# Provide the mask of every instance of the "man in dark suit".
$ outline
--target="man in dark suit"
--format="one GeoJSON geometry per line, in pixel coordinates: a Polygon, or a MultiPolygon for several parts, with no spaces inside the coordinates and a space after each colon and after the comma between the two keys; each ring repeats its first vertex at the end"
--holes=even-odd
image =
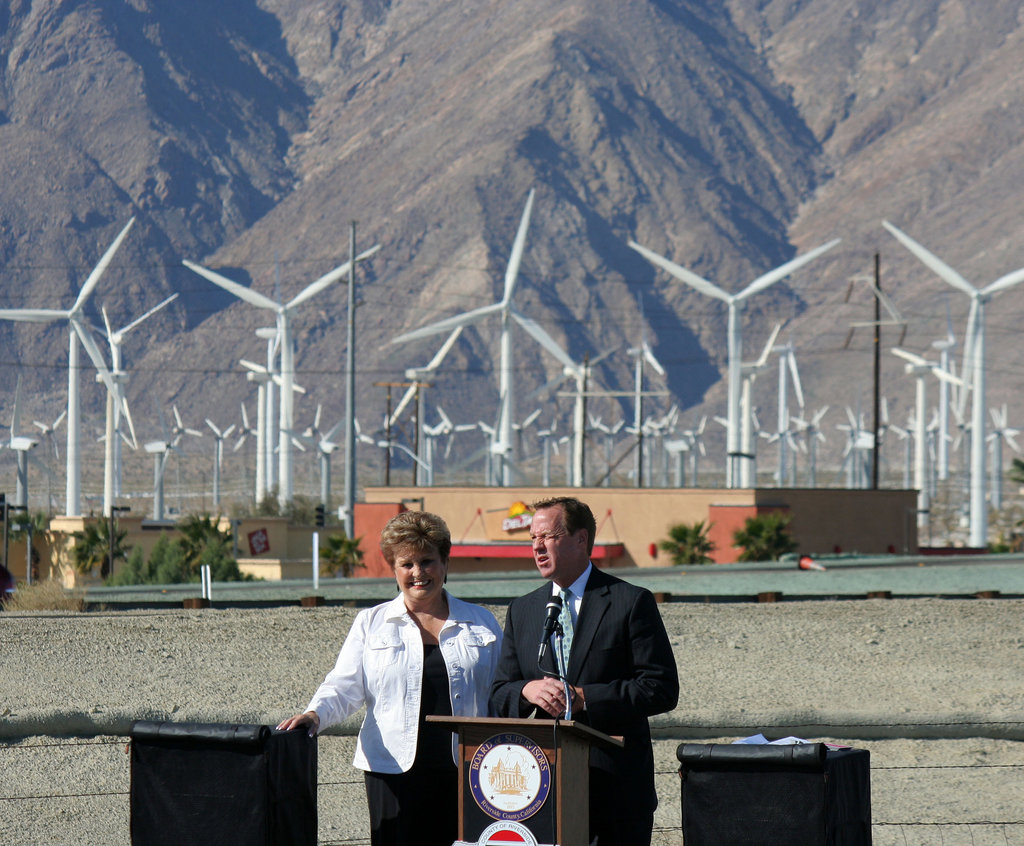
{"type": "Polygon", "coordinates": [[[571,589],[564,603],[573,620],[565,622],[572,635],[566,674],[569,683],[573,718],[607,734],[624,737],[623,749],[591,748],[590,764],[590,841],[593,846],[650,846],[657,797],[654,785],[653,753],[648,718],[676,707],[679,685],[674,656],[653,594],[593,567],[590,561],[597,525],[589,507],[575,498],[563,497],[535,502],[531,528],[534,560],[541,575],[551,583],[513,601],[507,612],[502,652],[490,699],[494,715],[508,717],[562,717],[566,710],[565,686],[558,678],[552,650],[538,663],[538,655],[548,602],[563,589],[571,589]]]}

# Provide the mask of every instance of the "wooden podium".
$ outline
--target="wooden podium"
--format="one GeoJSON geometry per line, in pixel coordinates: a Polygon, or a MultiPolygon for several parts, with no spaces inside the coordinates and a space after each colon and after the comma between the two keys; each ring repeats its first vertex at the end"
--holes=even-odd
{"type": "Polygon", "coordinates": [[[577,721],[538,719],[475,718],[427,716],[428,721],[450,724],[459,741],[459,839],[468,843],[481,843],[481,835],[493,836],[496,829],[518,832],[526,828],[537,843],[561,846],[584,846],[588,845],[589,751],[593,743],[621,747],[623,740],[603,734],[577,721]]]}

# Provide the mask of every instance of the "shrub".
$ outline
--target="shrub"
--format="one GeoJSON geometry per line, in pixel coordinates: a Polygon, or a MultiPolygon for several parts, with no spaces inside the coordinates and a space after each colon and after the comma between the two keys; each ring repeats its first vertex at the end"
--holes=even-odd
{"type": "Polygon", "coordinates": [[[325,538],[325,544],[320,548],[321,564],[322,568],[331,574],[341,573],[343,577],[352,577],[355,568],[365,566],[362,560],[363,556],[360,546],[361,538],[351,539],[343,532],[337,533],[332,533],[325,538]]]}
{"type": "Polygon", "coordinates": [[[713,563],[710,554],[715,548],[715,544],[707,537],[711,525],[706,525],[703,520],[692,524],[676,524],[669,528],[669,538],[659,542],[659,549],[669,553],[674,565],[699,564],[713,563]]]}
{"type": "Polygon", "coordinates": [[[746,562],[757,561],[778,560],[782,555],[797,550],[797,544],[788,529],[792,517],[782,512],[771,512],[766,514],[747,518],[744,527],[733,533],[734,545],[743,549],[738,560],[746,562]]]}
{"type": "Polygon", "coordinates": [[[85,606],[82,594],[68,591],[56,580],[46,580],[30,584],[21,584],[16,591],[0,602],[5,611],[62,611],[81,612],[85,606]]]}

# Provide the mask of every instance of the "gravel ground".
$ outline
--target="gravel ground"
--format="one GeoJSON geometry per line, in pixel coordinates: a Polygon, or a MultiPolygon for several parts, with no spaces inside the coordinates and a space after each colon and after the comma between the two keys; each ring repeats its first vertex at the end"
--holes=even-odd
{"type": "MultiPolygon", "coordinates": [[[[775,604],[667,604],[661,608],[675,651],[683,685],[678,709],[655,719],[659,807],[655,844],[680,843],[679,785],[675,750],[680,742],[694,739],[728,741],[758,732],[848,743],[871,751],[874,844],[1024,844],[1024,600],[920,600],[782,602],[775,604]]],[[[3,613],[0,617],[4,654],[0,696],[0,844],[128,844],[129,769],[124,737],[133,719],[272,724],[302,708],[332,662],[356,610],[333,608],[88,613],[3,613]]],[[[356,719],[320,738],[319,842],[357,844],[368,843],[360,774],[350,766],[356,719]]]]}

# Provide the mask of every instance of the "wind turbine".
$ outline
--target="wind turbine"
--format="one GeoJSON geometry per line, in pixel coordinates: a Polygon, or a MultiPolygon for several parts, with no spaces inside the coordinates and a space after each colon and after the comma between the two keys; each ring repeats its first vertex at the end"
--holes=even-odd
{"type": "Polygon", "coordinates": [[[505,273],[503,297],[498,302],[461,314],[395,337],[390,343],[398,344],[427,337],[474,324],[493,315],[498,315],[501,321],[499,378],[499,417],[493,438],[492,451],[499,466],[497,483],[506,486],[512,483],[512,465],[516,459],[513,453],[513,421],[515,417],[515,381],[513,369],[512,321],[516,322],[532,337],[565,366],[575,365],[543,328],[514,308],[513,300],[536,190],[531,189],[523,212],[505,273]]]}
{"type": "MultiPolygon", "coordinates": [[[[56,428],[62,423],[67,414],[66,407],[55,420],[50,425],[34,419],[33,424],[40,430],[48,445],[47,453],[52,453],[54,459],[59,459],[59,450],[54,436],[56,428]]],[[[53,505],[52,483],[53,475],[52,470],[48,475],[47,511],[52,513],[53,505]]]]}
{"type": "MultiPolygon", "coordinates": [[[[254,306],[275,312],[277,320],[277,329],[280,335],[281,377],[278,461],[279,501],[283,506],[293,499],[293,472],[291,432],[294,427],[294,400],[293,395],[295,346],[292,336],[291,323],[294,312],[299,305],[315,297],[337,280],[347,275],[352,264],[352,260],[347,261],[313,282],[288,302],[284,304],[231,280],[216,272],[185,260],[182,264],[230,293],[254,306]]],[[[378,251],[381,245],[376,245],[355,258],[356,262],[364,260],[378,251]]]]}
{"type": "Polygon", "coordinates": [[[840,239],[835,239],[792,260],[757,278],[737,294],[730,294],[711,282],[632,241],[628,245],[652,263],[704,294],[723,301],[728,305],[728,332],[727,336],[728,362],[727,444],[726,479],[727,487],[733,488],[741,486],[743,464],[748,460],[740,453],[739,411],[741,386],[742,332],[740,313],[747,299],[781,280],[839,243],[840,239]]]}
{"type": "MultiPolygon", "coordinates": [[[[177,298],[179,294],[175,293],[120,329],[113,331],[105,306],[101,308],[107,339],[111,354],[111,378],[118,387],[118,397],[108,391],[106,406],[106,424],[104,472],[103,516],[110,518],[114,502],[119,495],[122,469],[122,439],[127,437],[121,431],[121,420],[122,410],[128,425],[130,436],[129,444],[136,449],[137,444],[133,425],[123,387],[129,378],[123,367],[122,350],[125,335],[177,298]]],[[[96,377],[102,380],[102,372],[96,377]]]]}
{"type": "Polygon", "coordinates": [[[154,491],[153,495],[154,507],[153,519],[159,521],[164,519],[165,502],[164,497],[164,485],[166,466],[170,453],[178,450],[180,441],[186,434],[201,438],[202,433],[194,429],[185,427],[176,406],[172,406],[175,421],[175,425],[169,430],[161,408],[157,408],[163,439],[144,443],[144,450],[154,456],[154,491]]]}
{"type": "Polygon", "coordinates": [[[42,469],[48,474],[52,472],[46,465],[29,452],[39,443],[36,439],[21,434],[21,379],[20,374],[17,379],[8,445],[11,450],[15,451],[17,459],[16,489],[13,506],[27,509],[29,504],[28,473],[28,465],[30,461],[42,469]]]}
{"type": "Polygon", "coordinates": [[[740,468],[740,488],[756,487],[756,440],[753,436],[752,421],[752,386],[758,375],[766,368],[777,337],[782,327],[782,323],[777,322],[757,361],[742,364],[741,369],[742,386],[740,403],[741,453],[750,459],[743,462],[740,468]]]}
{"type": "Polygon", "coordinates": [[[844,463],[839,472],[846,471],[846,486],[851,489],[862,489],[868,487],[868,461],[866,457],[875,448],[876,434],[865,428],[863,414],[860,410],[855,414],[848,405],[846,411],[849,424],[836,424],[836,428],[847,432],[847,444],[843,451],[844,463]]]}
{"type": "Polygon", "coordinates": [[[829,406],[826,405],[814,413],[809,421],[801,416],[792,418],[793,423],[804,435],[808,453],[808,461],[809,487],[817,488],[817,459],[818,441],[825,442],[825,437],[821,430],[820,423],[829,406]]]}
{"type": "Polygon", "coordinates": [[[926,401],[926,387],[925,380],[928,375],[933,375],[938,379],[951,384],[962,385],[961,380],[947,373],[940,365],[897,347],[892,349],[893,353],[906,361],[905,371],[907,375],[915,376],[916,390],[914,440],[915,459],[914,470],[914,486],[918,491],[918,528],[928,527],[930,510],[929,487],[927,480],[926,401]]]}
{"type": "MultiPolygon", "coordinates": [[[[786,487],[788,482],[788,450],[793,444],[792,435],[789,424],[788,401],[788,376],[792,376],[793,388],[801,413],[804,406],[804,399],[795,356],[795,349],[791,341],[774,349],[779,355],[778,409],[776,436],[779,442],[778,487],[786,487]]],[[[794,470],[793,484],[797,483],[794,470]]]]}
{"type": "Polygon", "coordinates": [[[233,423],[223,430],[217,427],[210,419],[206,417],[205,422],[215,435],[215,442],[213,482],[213,505],[215,509],[220,509],[221,501],[221,473],[223,458],[223,441],[229,437],[236,427],[233,423]]]}
{"type": "MultiPolygon", "coordinates": [[[[939,394],[937,446],[937,478],[944,481],[949,478],[949,418],[950,384],[944,381],[939,382],[939,394]]],[[[932,348],[938,350],[940,355],[939,366],[946,372],[952,374],[951,354],[956,345],[956,339],[953,330],[948,295],[946,301],[947,331],[946,337],[932,342],[932,348]]]]}
{"type": "MultiPolygon", "coordinates": [[[[416,398],[415,451],[418,456],[423,457],[424,445],[425,398],[422,389],[424,380],[438,368],[462,332],[463,326],[457,326],[427,365],[420,368],[410,368],[405,371],[405,378],[412,381],[390,417],[389,428],[394,428],[403,411],[412,400],[416,398]]],[[[432,472],[421,472],[420,462],[414,462],[414,486],[424,484],[423,475],[433,476],[432,472]]],[[[434,467],[431,458],[423,462],[429,467],[434,467]]]]}
{"type": "Polygon", "coordinates": [[[333,453],[339,446],[335,439],[342,430],[344,425],[344,419],[339,421],[325,433],[319,430],[322,406],[318,404],[314,419],[313,425],[306,430],[301,437],[303,441],[316,448],[318,454],[321,489],[320,500],[326,507],[330,507],[331,495],[331,457],[333,453]]]}
{"type": "Polygon", "coordinates": [[[643,465],[645,424],[643,420],[643,396],[644,366],[646,361],[662,378],[666,375],[666,371],[654,355],[646,339],[646,327],[643,328],[640,345],[628,349],[627,354],[634,359],[634,426],[626,430],[636,436],[637,441],[634,467],[635,487],[643,487],[643,465]]]}
{"type": "Polygon", "coordinates": [[[81,516],[80,402],[79,379],[79,343],[81,343],[106,384],[108,391],[120,398],[120,392],[111,375],[87,324],[83,313],[86,302],[113,258],[134,222],[134,216],[114,240],[85,281],[71,309],[0,309],[0,319],[40,323],[67,321],[69,327],[68,414],[66,462],[66,516],[81,516]]]}
{"type": "Polygon", "coordinates": [[[572,433],[573,437],[570,486],[581,487],[585,485],[585,453],[587,405],[590,378],[595,366],[616,351],[617,346],[606,350],[591,360],[587,354],[582,361],[563,366],[562,372],[530,395],[529,399],[544,395],[558,387],[568,379],[574,379],[575,389],[570,395],[574,398],[572,433]]]}
{"type": "Polygon", "coordinates": [[[1003,442],[1008,443],[1015,452],[1020,453],[1020,449],[1015,439],[1016,435],[1020,434],[1020,430],[1008,427],[1007,407],[1004,403],[1001,409],[990,409],[993,425],[993,431],[989,436],[992,452],[992,507],[997,510],[1002,508],[1003,466],[1003,442]]]}
{"type": "Polygon", "coordinates": [[[456,428],[441,406],[436,407],[441,420],[436,426],[431,426],[424,420],[422,426],[424,438],[424,460],[427,468],[424,474],[424,484],[428,486],[434,486],[435,452],[435,441],[442,436],[448,436],[447,446],[445,452],[446,459],[453,441],[451,437],[456,428]]]}
{"type": "Polygon", "coordinates": [[[987,546],[988,527],[985,468],[986,460],[986,391],[985,304],[997,293],[1024,281],[1024,268],[1008,273],[983,288],[977,288],[951,267],[887,221],[883,221],[883,226],[924,264],[948,284],[968,295],[971,300],[965,343],[962,373],[966,388],[972,390],[972,433],[971,448],[969,545],[981,549],[987,546]]]}

